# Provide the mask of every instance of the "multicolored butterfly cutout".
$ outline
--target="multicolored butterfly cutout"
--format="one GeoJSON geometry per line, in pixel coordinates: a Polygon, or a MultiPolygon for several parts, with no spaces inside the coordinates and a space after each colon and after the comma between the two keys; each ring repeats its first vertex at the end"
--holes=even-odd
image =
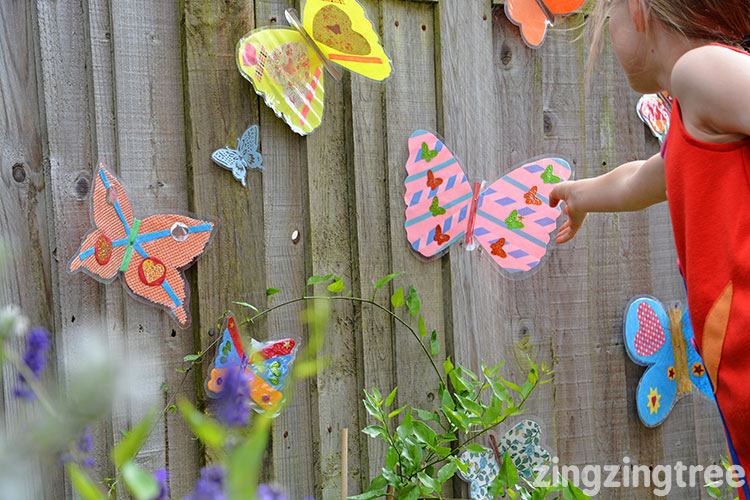
{"type": "Polygon", "coordinates": [[[413,250],[428,258],[440,255],[455,243],[464,242],[470,250],[476,248],[477,243],[486,249],[498,265],[507,272],[518,275],[536,268],[548,252],[552,233],[556,230],[561,208],[550,208],[548,197],[555,184],[570,179],[573,173],[569,162],[563,159],[551,157],[529,162],[515,169],[483,190],[480,182],[470,183],[457,160],[443,142],[430,132],[419,130],[413,133],[408,141],[409,157],[406,166],[407,176],[405,180],[405,229],[413,250]]]}
{"type": "Polygon", "coordinates": [[[553,25],[557,16],[569,15],[580,9],[584,4],[586,0],[505,0],[505,14],[513,23],[519,27],[523,39],[527,46],[534,49],[539,48],[543,43],[549,27],[553,25]]]}
{"type": "Polygon", "coordinates": [[[212,160],[220,166],[232,172],[234,178],[241,182],[242,186],[246,186],[246,182],[247,170],[252,168],[262,170],[264,169],[261,155],[258,151],[259,141],[259,129],[258,125],[251,125],[238,140],[236,150],[228,147],[219,149],[213,152],[211,156],[212,160]]]}
{"type": "Polygon", "coordinates": [[[659,140],[660,144],[664,144],[669,130],[671,112],[673,99],[667,91],[656,94],[647,94],[642,96],[637,103],[637,113],[639,117],[650,130],[655,137],[659,140]]]}
{"type": "Polygon", "coordinates": [[[324,111],[324,68],[337,80],[341,74],[333,63],[377,81],[385,80],[391,73],[391,63],[383,48],[376,32],[360,4],[355,0],[306,0],[301,23],[292,9],[286,12],[287,19],[293,27],[275,27],[258,29],[247,34],[239,41],[237,49],[237,63],[241,73],[252,83],[257,93],[264,97],[266,104],[298,134],[306,135],[313,131],[321,124],[324,111]]]}
{"type": "Polygon", "coordinates": [[[691,393],[694,386],[713,401],[715,400],[712,387],[705,366],[694,345],[694,334],[688,311],[683,312],[677,307],[667,308],[659,301],[649,296],[641,296],[632,301],[626,311],[624,325],[624,337],[628,354],[635,363],[648,367],[641,379],[636,391],[637,410],[642,423],[648,427],[656,427],[666,419],[678,398],[691,393]]]}
{"type": "Polygon", "coordinates": [[[252,339],[250,355],[246,354],[235,318],[230,315],[227,319],[221,342],[218,346],[213,365],[206,381],[206,393],[214,399],[222,396],[222,385],[229,370],[237,369],[243,370],[248,377],[248,385],[252,406],[257,412],[275,415],[279,409],[284,397],[283,393],[291,367],[296,356],[297,345],[294,339],[285,339],[263,343],[252,339]]]}
{"type": "Polygon", "coordinates": [[[137,297],[154,304],[168,311],[183,329],[190,325],[189,304],[189,286],[182,271],[194,262],[205,250],[214,229],[214,223],[174,214],[160,214],[140,219],[135,218],[128,197],[120,182],[101,164],[96,172],[91,205],[92,221],[95,228],[86,235],[77,253],[70,261],[68,266],[69,272],[83,271],[102,282],[111,283],[121,274],[128,290],[137,297]]]}
{"type": "MultiPolygon", "coordinates": [[[[531,480],[541,467],[551,462],[551,454],[541,446],[542,431],[539,424],[531,420],[524,420],[508,431],[497,444],[499,454],[501,458],[507,454],[517,470],[518,474],[526,479],[531,480]]],[[[460,459],[469,469],[464,473],[459,471],[459,477],[470,484],[470,499],[475,500],[490,500],[494,498],[489,492],[490,486],[499,473],[500,468],[493,450],[487,449],[483,452],[465,451],[460,455],[460,459]]]]}

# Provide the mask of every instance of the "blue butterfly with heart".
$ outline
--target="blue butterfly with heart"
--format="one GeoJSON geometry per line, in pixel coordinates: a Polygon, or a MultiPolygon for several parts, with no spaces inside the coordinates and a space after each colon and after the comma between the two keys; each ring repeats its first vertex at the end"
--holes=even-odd
{"type": "Polygon", "coordinates": [[[715,401],[713,389],[704,364],[694,345],[694,334],[688,311],[682,311],[677,307],[666,308],[660,301],[648,296],[641,296],[633,300],[628,307],[625,315],[624,328],[625,342],[628,354],[635,363],[648,367],[641,379],[636,391],[637,410],[642,423],[649,428],[659,426],[667,417],[678,398],[690,394],[694,387],[707,396],[711,401],[715,401]]]}
{"type": "Polygon", "coordinates": [[[223,148],[214,151],[211,156],[213,161],[222,167],[232,172],[233,176],[244,186],[246,186],[246,178],[248,169],[254,169],[263,170],[264,167],[261,154],[258,152],[259,140],[259,129],[258,125],[251,125],[238,140],[237,149],[223,148]]]}

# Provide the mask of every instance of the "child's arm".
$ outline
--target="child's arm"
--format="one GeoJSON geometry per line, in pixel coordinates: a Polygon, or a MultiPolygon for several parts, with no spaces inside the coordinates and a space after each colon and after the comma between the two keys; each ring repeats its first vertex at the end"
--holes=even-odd
{"type": "Polygon", "coordinates": [[[615,212],[636,211],[666,200],[666,192],[664,168],[664,161],[658,153],[647,161],[637,161],[624,164],[601,176],[584,180],[564,182],[556,186],[550,194],[550,206],[557,206],[561,200],[566,204],[565,212],[568,218],[562,226],[556,238],[556,243],[564,243],[573,238],[582,225],[588,212],[615,212]]]}

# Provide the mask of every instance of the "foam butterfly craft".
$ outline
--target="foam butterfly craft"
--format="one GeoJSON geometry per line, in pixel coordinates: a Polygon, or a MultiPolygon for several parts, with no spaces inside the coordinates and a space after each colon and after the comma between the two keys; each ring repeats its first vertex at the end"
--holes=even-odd
{"type": "Polygon", "coordinates": [[[628,307],[625,315],[624,328],[625,342],[628,354],[635,363],[648,367],[641,379],[636,390],[637,413],[646,427],[656,427],[666,419],[678,398],[691,393],[694,386],[714,402],[713,390],[704,363],[694,347],[694,334],[688,311],[683,312],[677,307],[666,308],[660,301],[648,296],[642,296],[633,300],[628,307]]]}
{"type": "Polygon", "coordinates": [[[129,199],[122,185],[102,164],[96,172],[91,204],[92,221],[95,227],[85,237],[78,251],[71,259],[68,266],[69,272],[83,271],[102,282],[111,284],[120,274],[128,290],[136,297],[158,306],[168,311],[183,329],[190,325],[189,302],[189,286],[182,271],[194,262],[205,250],[214,229],[214,223],[177,214],[160,214],[140,219],[135,218],[129,199]]]}
{"type": "Polygon", "coordinates": [[[251,125],[238,140],[236,150],[228,147],[219,149],[213,152],[211,156],[213,161],[222,167],[232,172],[234,178],[241,182],[242,186],[246,186],[246,182],[247,170],[251,168],[256,169],[263,170],[262,156],[258,151],[259,126],[255,125],[251,125]]]}
{"type": "MultiPolygon", "coordinates": [[[[526,479],[531,480],[540,467],[551,462],[551,454],[541,446],[541,440],[542,432],[539,424],[531,420],[524,420],[516,425],[505,434],[497,443],[499,455],[503,458],[507,453],[517,470],[518,474],[526,479]]],[[[470,484],[470,499],[475,500],[492,500],[493,496],[489,492],[490,486],[499,473],[500,468],[494,453],[491,449],[487,449],[483,452],[465,451],[460,455],[460,460],[469,467],[466,473],[459,471],[459,477],[470,484]]]]}
{"type": "Polygon", "coordinates": [[[218,346],[216,356],[206,382],[206,393],[213,398],[221,397],[224,378],[230,369],[242,369],[248,377],[248,385],[252,406],[257,412],[275,415],[283,401],[283,392],[291,366],[296,356],[297,346],[294,339],[285,339],[263,343],[252,339],[250,354],[245,353],[235,318],[230,315],[227,319],[221,342],[218,346]]]}
{"type": "Polygon", "coordinates": [[[552,232],[556,230],[561,208],[550,208],[548,197],[555,184],[572,178],[572,170],[569,162],[560,158],[544,158],[524,164],[482,190],[481,182],[470,184],[458,161],[442,141],[430,132],[419,130],[413,133],[408,141],[409,157],[406,164],[405,195],[405,229],[413,250],[427,258],[438,256],[457,242],[464,242],[471,251],[480,244],[504,271],[517,276],[538,266],[548,252],[552,232]]]}
{"type": "Polygon", "coordinates": [[[660,144],[664,144],[669,129],[671,109],[672,109],[672,98],[666,91],[658,94],[647,94],[642,96],[637,103],[637,113],[639,117],[650,130],[655,137],[659,140],[660,144]]]}
{"type": "Polygon", "coordinates": [[[557,16],[572,14],[583,6],[586,0],[505,0],[505,14],[513,23],[519,27],[524,42],[531,48],[535,49],[540,47],[543,43],[549,27],[552,26],[557,16]]]}
{"type": "Polygon", "coordinates": [[[255,30],[245,35],[239,42],[237,48],[237,63],[241,73],[252,83],[257,93],[264,97],[266,104],[298,134],[306,135],[313,131],[321,124],[324,110],[324,68],[338,80],[341,74],[333,63],[371,79],[380,81],[385,79],[391,74],[391,64],[372,25],[362,8],[356,0],[307,0],[303,12],[303,22],[299,23],[293,10],[287,10],[286,16],[292,27],[274,27],[255,30]]]}

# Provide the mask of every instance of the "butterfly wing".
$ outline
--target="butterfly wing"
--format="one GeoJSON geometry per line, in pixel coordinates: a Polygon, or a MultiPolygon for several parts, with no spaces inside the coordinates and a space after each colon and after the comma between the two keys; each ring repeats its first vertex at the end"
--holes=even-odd
{"type": "Polygon", "coordinates": [[[430,132],[419,130],[413,133],[408,141],[409,157],[405,166],[407,175],[404,182],[405,188],[404,200],[406,205],[404,225],[413,250],[425,257],[433,257],[445,251],[452,245],[463,240],[466,231],[472,195],[472,189],[458,161],[443,142],[430,132]],[[435,213],[429,209],[437,196],[441,213],[435,213]],[[432,154],[424,156],[423,144],[432,154]]]}
{"type": "Polygon", "coordinates": [[[548,252],[551,241],[551,235],[557,228],[557,221],[562,212],[559,207],[549,207],[549,195],[556,183],[570,179],[573,173],[569,162],[560,158],[543,158],[518,167],[485,189],[479,200],[474,232],[474,236],[498,265],[504,270],[514,275],[529,271],[537,267],[548,252]],[[545,181],[549,176],[543,174],[551,170],[554,182],[545,181]],[[497,243],[503,243],[501,248],[497,248],[497,243]]]}
{"type": "Polygon", "coordinates": [[[636,393],[637,410],[640,418],[646,427],[656,427],[664,421],[670,412],[676,400],[677,390],[677,383],[674,375],[670,376],[670,370],[674,370],[675,363],[668,317],[663,304],[651,297],[639,297],[632,301],[626,312],[624,331],[625,343],[628,354],[635,363],[649,367],[640,380],[636,393]]]}
{"type": "Polygon", "coordinates": [[[112,282],[117,276],[128,240],[128,236],[133,223],[133,214],[131,205],[124,189],[117,178],[100,165],[95,174],[91,205],[92,218],[95,228],[87,234],[78,251],[71,259],[68,266],[69,272],[76,272],[81,270],[106,283],[112,282]]]}
{"type": "Polygon", "coordinates": [[[258,125],[252,125],[244,132],[238,143],[238,151],[245,161],[246,167],[263,170],[262,157],[258,151],[259,145],[259,129],[258,125]]]}
{"type": "Polygon", "coordinates": [[[694,342],[694,332],[688,309],[683,312],[682,321],[682,328],[687,350],[687,364],[692,383],[705,395],[711,400],[715,401],[714,391],[705,366],[701,357],[696,350],[694,342]]]}
{"type": "Polygon", "coordinates": [[[539,424],[530,420],[525,420],[512,427],[498,442],[498,450],[503,457],[507,453],[514,464],[519,474],[527,479],[531,479],[543,465],[548,464],[551,460],[550,453],[541,446],[541,439],[542,431],[539,424]]]}
{"type": "Polygon", "coordinates": [[[182,328],[189,326],[189,288],[182,271],[196,260],[205,250],[214,228],[213,223],[180,215],[168,214],[161,214],[145,218],[142,222],[133,246],[134,250],[125,273],[125,282],[134,295],[161,306],[173,315],[182,328]]]}
{"type": "Polygon", "coordinates": [[[485,448],[485,452],[466,451],[462,452],[459,459],[468,467],[465,473],[459,470],[458,474],[461,479],[470,484],[470,498],[473,500],[491,500],[492,496],[489,493],[489,489],[492,483],[499,473],[499,467],[492,451],[485,448]]]}
{"type": "Polygon", "coordinates": [[[381,81],[389,77],[391,73],[391,63],[372,24],[361,5],[355,0],[307,0],[304,10],[303,19],[304,28],[308,32],[324,55],[330,60],[352,71],[374,80],[381,81]]]}
{"type": "Polygon", "coordinates": [[[233,175],[244,187],[246,184],[247,162],[239,152],[228,148],[222,148],[213,152],[211,156],[213,161],[222,167],[232,172],[233,175]]]}
{"type": "Polygon", "coordinates": [[[242,75],[252,83],[257,93],[263,97],[267,105],[297,133],[301,135],[306,135],[315,130],[321,123],[324,109],[323,65],[313,48],[309,47],[300,33],[292,28],[265,28],[250,32],[237,43],[237,64],[242,75]]]}
{"type": "Polygon", "coordinates": [[[639,117],[650,130],[655,137],[663,144],[669,129],[670,117],[670,112],[665,102],[656,94],[646,94],[641,97],[637,104],[637,113],[639,117]]]}
{"type": "Polygon", "coordinates": [[[278,411],[283,400],[283,390],[296,355],[297,348],[296,343],[292,338],[262,343],[253,340],[253,352],[250,356],[249,368],[253,374],[249,381],[251,398],[255,405],[256,411],[274,413],[278,411]]]}
{"type": "Polygon", "coordinates": [[[221,342],[219,343],[213,365],[209,372],[206,382],[206,392],[211,397],[219,397],[222,391],[222,387],[227,371],[231,369],[242,369],[247,363],[247,359],[237,327],[236,320],[230,315],[227,319],[227,324],[223,332],[221,342]]]}
{"type": "MultiPolygon", "coordinates": [[[[550,22],[536,0],[506,0],[505,5],[505,13],[509,20],[519,27],[524,42],[531,48],[537,49],[543,44],[550,22]]],[[[581,8],[586,0],[543,0],[552,15],[562,15],[569,14],[581,8]]]]}

